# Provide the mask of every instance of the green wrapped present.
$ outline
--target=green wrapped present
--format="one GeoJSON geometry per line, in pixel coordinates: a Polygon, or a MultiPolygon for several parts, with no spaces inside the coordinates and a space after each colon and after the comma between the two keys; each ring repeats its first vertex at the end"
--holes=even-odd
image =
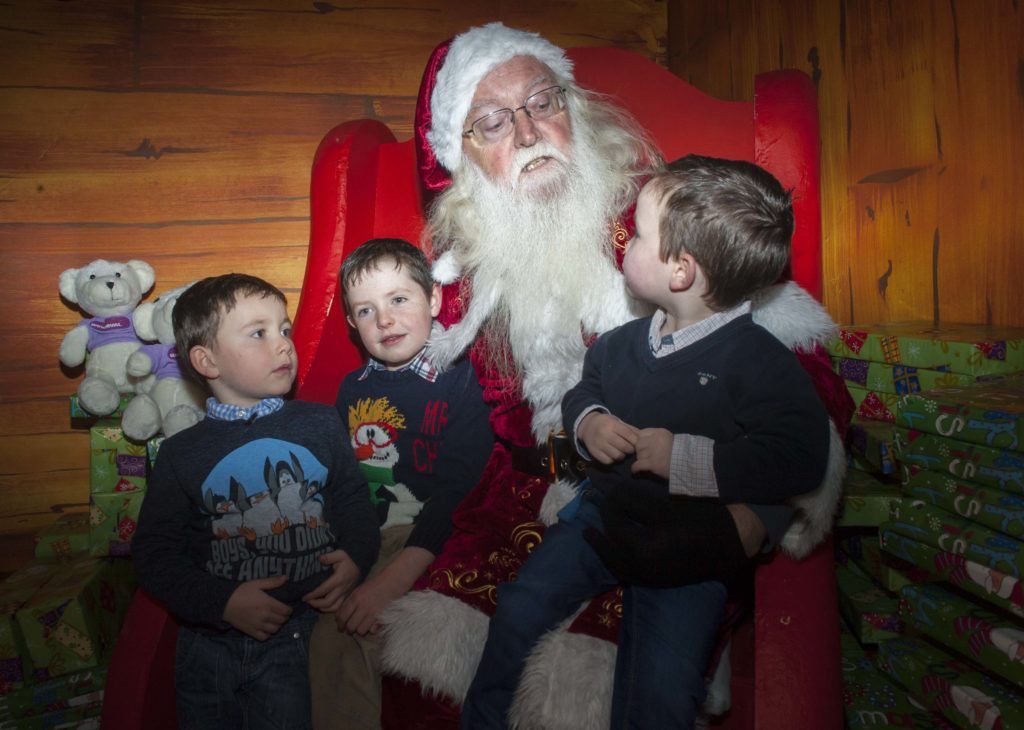
{"type": "MultiPolygon", "coordinates": [[[[77,394],[70,395],[70,417],[73,421],[94,420],[98,417],[87,411],[81,406],[77,394]]],[[[123,413],[128,404],[134,396],[133,394],[121,395],[119,404],[117,408],[113,413],[102,417],[106,419],[112,419],[119,418],[123,413]]]]}
{"type": "Polygon", "coordinates": [[[89,703],[56,710],[23,718],[4,720],[0,720],[0,730],[14,729],[19,730],[54,730],[60,728],[75,728],[75,730],[99,730],[103,705],[102,698],[89,703]]]}
{"type": "Polygon", "coordinates": [[[922,501],[903,498],[895,503],[891,521],[885,524],[906,534],[941,549],[964,555],[966,559],[1017,577],[1024,573],[1024,544],[989,528],[951,513],[922,501]]]}
{"type": "Polygon", "coordinates": [[[927,502],[1003,533],[1018,540],[1024,540],[1024,496],[1003,492],[997,489],[981,486],[938,472],[912,467],[905,472],[905,479],[902,491],[905,496],[927,502]]]}
{"type": "Polygon", "coordinates": [[[834,369],[848,384],[876,392],[903,395],[943,387],[957,387],[976,382],[976,376],[960,374],[947,371],[933,370],[897,364],[884,363],[852,358],[833,358],[834,369]]]}
{"type": "Polygon", "coordinates": [[[863,419],[895,423],[896,418],[895,412],[899,397],[892,394],[876,392],[855,386],[847,385],[847,389],[853,399],[855,408],[854,415],[863,419]]]}
{"type": "Polygon", "coordinates": [[[41,529],[34,537],[36,558],[55,560],[66,562],[87,552],[89,547],[89,514],[84,512],[66,514],[53,524],[41,529]]]}
{"type": "Polygon", "coordinates": [[[888,519],[892,502],[900,497],[899,485],[892,480],[883,480],[865,472],[857,470],[848,470],[844,478],[841,502],[841,512],[836,524],[843,527],[876,526],[888,519]]]}
{"type": "Polygon", "coordinates": [[[102,701],[106,672],[106,668],[95,668],[61,676],[44,682],[28,686],[0,698],[0,721],[19,720],[52,712],[90,705],[102,701]]]}
{"type": "Polygon", "coordinates": [[[145,491],[128,492],[104,494],[92,494],[90,498],[90,516],[89,553],[93,556],[126,556],[131,554],[130,543],[137,529],[138,518],[145,491]]]}
{"type": "Polygon", "coordinates": [[[907,688],[920,703],[966,730],[974,728],[1024,728],[1024,701],[1018,689],[1014,689],[965,663],[948,655],[923,639],[907,637],[898,637],[879,644],[878,662],[883,671],[907,688]]]}
{"type": "Polygon", "coordinates": [[[147,451],[147,457],[150,468],[155,464],[159,449],[165,438],[163,435],[158,435],[148,440],[146,445],[147,451]]]}
{"type": "Polygon", "coordinates": [[[862,647],[851,634],[843,630],[840,635],[842,664],[843,704],[847,728],[883,727],[888,726],[950,730],[954,727],[938,715],[929,713],[910,698],[906,690],[880,671],[873,656],[862,647]]]}
{"type": "Polygon", "coordinates": [[[899,611],[903,620],[940,644],[962,654],[1012,684],[1024,686],[1024,623],[1009,621],[933,583],[920,584],[902,588],[899,611]]]}
{"type": "Polygon", "coordinates": [[[146,483],[147,465],[145,444],[137,444],[128,440],[119,426],[113,421],[102,421],[90,428],[90,490],[93,494],[132,491],[145,488],[146,483]]]}
{"type": "Polygon", "coordinates": [[[908,466],[940,472],[981,485],[990,486],[1008,493],[1024,494],[1024,453],[981,446],[915,430],[897,428],[897,459],[908,466]]]}
{"type": "Polygon", "coordinates": [[[874,644],[884,639],[895,636],[902,632],[903,625],[898,613],[898,599],[877,586],[860,572],[847,566],[839,565],[836,569],[836,575],[840,611],[850,628],[862,644],[874,644]]]}
{"type": "Polygon", "coordinates": [[[972,375],[1007,374],[1024,370],[1024,328],[992,327],[977,325],[947,324],[936,328],[932,322],[921,321],[841,327],[839,336],[826,345],[832,356],[916,367],[972,375]]]}
{"type": "Polygon", "coordinates": [[[877,420],[870,420],[858,415],[854,417],[850,424],[847,434],[847,445],[850,452],[863,458],[880,474],[888,475],[895,473],[895,462],[894,455],[896,435],[895,428],[889,423],[877,420]]]}
{"type": "Polygon", "coordinates": [[[1017,376],[977,383],[961,387],[947,387],[909,395],[902,398],[897,409],[897,423],[903,427],[993,448],[1024,452],[1024,377],[1017,376]]]}
{"type": "Polygon", "coordinates": [[[915,566],[883,551],[877,534],[869,535],[848,535],[837,542],[836,555],[837,563],[857,570],[887,591],[896,594],[905,585],[930,579],[930,574],[915,566]]]}
{"type": "Polygon", "coordinates": [[[16,613],[58,570],[57,564],[53,563],[34,562],[8,576],[0,585],[0,695],[4,695],[24,686],[31,676],[31,665],[24,662],[28,654],[23,634],[16,620],[16,613]]]}
{"type": "Polygon", "coordinates": [[[26,644],[31,662],[37,670],[45,670],[46,676],[52,677],[104,665],[109,655],[134,588],[134,581],[130,561],[122,559],[99,559],[87,557],[66,565],[61,565],[52,577],[17,611],[16,618],[26,644]]]}
{"type": "Polygon", "coordinates": [[[966,592],[1024,619],[1024,586],[1016,576],[1009,575],[966,559],[963,555],[944,551],[915,539],[904,533],[892,528],[899,526],[894,523],[884,523],[878,530],[882,548],[887,554],[921,569],[938,579],[944,580],[966,592]]]}

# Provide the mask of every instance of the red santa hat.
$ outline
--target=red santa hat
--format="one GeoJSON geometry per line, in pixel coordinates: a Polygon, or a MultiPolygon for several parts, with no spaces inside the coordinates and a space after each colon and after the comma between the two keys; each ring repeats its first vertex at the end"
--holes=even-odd
{"type": "Polygon", "coordinates": [[[425,70],[417,102],[415,131],[420,170],[428,190],[437,190],[447,186],[448,176],[443,170],[452,171],[459,165],[465,121],[477,86],[492,69],[517,56],[531,56],[548,66],[560,82],[574,82],[572,63],[561,49],[535,33],[509,28],[498,22],[473,28],[438,46],[432,54],[425,70]]]}

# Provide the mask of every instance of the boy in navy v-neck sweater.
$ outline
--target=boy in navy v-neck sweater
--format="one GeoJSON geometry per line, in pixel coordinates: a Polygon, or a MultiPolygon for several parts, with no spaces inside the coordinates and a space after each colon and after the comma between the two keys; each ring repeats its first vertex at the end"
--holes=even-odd
{"type": "Polygon", "coordinates": [[[612,700],[612,727],[691,727],[705,695],[705,676],[727,592],[720,580],[685,580],[649,556],[663,558],[665,530],[651,531],[630,516],[636,504],[669,520],[681,511],[720,516],[722,509],[702,510],[707,503],[776,504],[817,488],[825,474],[829,445],[828,416],[810,380],[792,352],[751,319],[749,298],[760,288],[775,283],[788,266],[793,220],[790,197],[773,177],[753,164],[692,156],[671,164],[642,188],[635,213],[636,232],[626,251],[622,269],[631,294],[658,307],[653,316],[628,323],[601,336],[586,354],[581,382],[563,397],[563,422],[591,462],[584,484],[522,568],[516,581],[498,587],[498,603],[480,664],[463,707],[461,728],[503,728],[525,657],[544,633],[572,614],[583,601],[623,582],[623,611],[612,700]]]}

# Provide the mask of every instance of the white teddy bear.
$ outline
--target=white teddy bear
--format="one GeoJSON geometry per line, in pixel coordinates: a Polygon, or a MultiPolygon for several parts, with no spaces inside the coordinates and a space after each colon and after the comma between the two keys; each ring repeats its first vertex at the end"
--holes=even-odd
{"type": "Polygon", "coordinates": [[[170,436],[200,421],[204,414],[205,397],[200,386],[183,377],[179,364],[172,323],[172,314],[176,301],[191,284],[162,293],[152,301],[140,304],[133,314],[134,329],[143,340],[156,340],[159,344],[145,345],[130,355],[127,362],[128,375],[141,378],[152,374],[156,378],[144,380],[137,388],[137,394],[128,405],[122,417],[122,429],[129,438],[140,441],[148,440],[162,430],[165,436],[170,436]]]}
{"type": "Polygon", "coordinates": [[[108,415],[117,409],[121,394],[134,393],[136,381],[127,374],[126,364],[129,356],[142,345],[134,330],[131,314],[145,293],[153,286],[155,279],[154,270],[147,262],[132,259],[126,263],[97,259],[79,269],[67,269],[59,277],[59,291],[64,298],[80,307],[89,317],[65,335],[60,346],[59,359],[65,366],[76,367],[85,362],[85,377],[78,387],[79,402],[86,411],[98,416],[108,415]]]}

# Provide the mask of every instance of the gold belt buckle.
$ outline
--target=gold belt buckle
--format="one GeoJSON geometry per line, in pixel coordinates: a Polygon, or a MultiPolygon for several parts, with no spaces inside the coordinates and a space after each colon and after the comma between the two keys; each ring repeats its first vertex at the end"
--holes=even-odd
{"type": "Polygon", "coordinates": [[[551,429],[547,437],[548,457],[548,466],[550,478],[552,482],[556,481],[558,476],[558,459],[555,448],[554,440],[557,438],[566,438],[565,430],[561,430],[557,432],[551,429]]]}

